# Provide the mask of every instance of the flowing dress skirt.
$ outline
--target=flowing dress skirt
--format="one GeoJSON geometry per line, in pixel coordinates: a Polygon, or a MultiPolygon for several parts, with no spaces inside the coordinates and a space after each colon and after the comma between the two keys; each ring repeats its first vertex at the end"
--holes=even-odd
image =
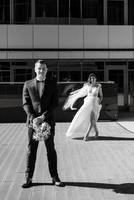
{"type": "Polygon", "coordinates": [[[80,109],[78,110],[73,119],[66,133],[66,136],[69,137],[80,136],[84,136],[89,128],[91,124],[91,113],[94,112],[95,120],[97,121],[99,117],[100,113],[100,112],[102,105],[98,104],[99,99],[98,98],[97,96],[89,95],[84,99],[84,102],[80,109]]]}

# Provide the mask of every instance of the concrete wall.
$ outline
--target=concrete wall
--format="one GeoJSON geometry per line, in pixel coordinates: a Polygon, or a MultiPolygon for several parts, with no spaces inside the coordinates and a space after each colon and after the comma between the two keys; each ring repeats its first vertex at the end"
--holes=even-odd
{"type": "Polygon", "coordinates": [[[55,59],[60,58],[64,58],[68,59],[73,58],[85,59],[92,58],[98,59],[100,58],[105,59],[112,58],[112,59],[116,58],[120,58],[133,59],[134,55],[133,51],[99,51],[102,48],[106,49],[110,48],[117,49],[115,48],[125,49],[129,49],[134,48],[134,26],[104,26],[86,25],[82,26],[78,25],[58,25],[60,26],[54,25],[0,25],[0,59],[20,59],[53,58],[55,59]],[[12,49],[16,48],[21,49],[34,49],[38,48],[38,49],[42,48],[51,49],[81,49],[81,51],[22,51],[9,51],[8,52],[8,48],[12,49]],[[94,49],[98,49],[98,51],[88,51],[83,51],[83,49],[88,49],[89,48],[94,49]],[[3,47],[7,51],[2,51],[3,47]]]}

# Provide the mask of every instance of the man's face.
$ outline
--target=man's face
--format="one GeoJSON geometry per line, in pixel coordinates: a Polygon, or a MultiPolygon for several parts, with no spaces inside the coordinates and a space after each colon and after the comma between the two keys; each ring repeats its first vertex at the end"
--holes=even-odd
{"type": "Polygon", "coordinates": [[[37,63],[35,67],[35,72],[38,78],[40,79],[44,79],[46,76],[48,69],[46,65],[47,64],[43,64],[37,63]]]}

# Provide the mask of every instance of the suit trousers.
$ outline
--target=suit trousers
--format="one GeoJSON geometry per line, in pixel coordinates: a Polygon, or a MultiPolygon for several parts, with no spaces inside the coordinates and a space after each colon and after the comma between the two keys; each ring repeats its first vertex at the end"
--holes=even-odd
{"type": "MultiPolygon", "coordinates": [[[[37,151],[38,147],[39,141],[35,141],[33,138],[33,130],[32,128],[28,128],[28,145],[27,156],[26,169],[25,173],[26,179],[29,178],[31,178],[32,179],[34,172],[36,160],[37,151]]],[[[55,131],[55,127],[51,127],[51,135],[48,139],[44,141],[46,147],[48,163],[48,166],[51,177],[58,177],[57,168],[57,154],[55,149],[54,140],[55,131]]]]}

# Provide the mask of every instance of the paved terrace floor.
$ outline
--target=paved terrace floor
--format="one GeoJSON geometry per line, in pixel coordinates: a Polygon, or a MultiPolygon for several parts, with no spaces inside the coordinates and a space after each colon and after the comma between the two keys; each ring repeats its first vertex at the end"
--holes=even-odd
{"type": "MultiPolygon", "coordinates": [[[[60,177],[66,186],[62,188],[59,188],[51,184],[51,179],[48,170],[45,147],[43,143],[41,142],[38,149],[38,153],[35,172],[33,180],[34,186],[28,189],[22,189],[21,186],[24,181],[24,176],[27,140],[27,129],[24,123],[6,123],[0,124],[0,200],[133,200],[134,198],[134,134],[126,129],[117,122],[103,121],[98,121],[98,127],[100,131],[100,135],[98,139],[94,139],[92,132],[90,140],[85,142],[82,137],[71,139],[66,138],[65,133],[70,123],[56,123],[56,132],[55,141],[58,157],[58,168],[60,177]]],[[[123,117],[122,120],[126,121],[123,117]]]]}

